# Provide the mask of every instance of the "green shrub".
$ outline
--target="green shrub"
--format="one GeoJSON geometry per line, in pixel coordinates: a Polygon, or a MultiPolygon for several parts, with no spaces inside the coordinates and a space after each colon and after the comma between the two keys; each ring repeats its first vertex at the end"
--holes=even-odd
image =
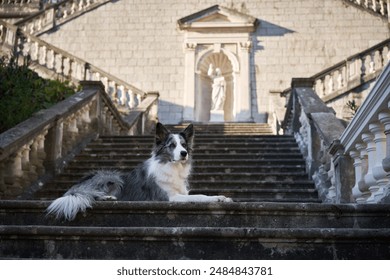
{"type": "Polygon", "coordinates": [[[22,65],[19,65],[14,57],[9,58],[5,57],[0,57],[0,133],[31,117],[32,114],[42,109],[45,109],[65,99],[75,93],[75,88],[71,86],[69,82],[61,82],[57,80],[49,80],[41,78],[33,71],[28,68],[28,59],[25,59],[22,65]]]}

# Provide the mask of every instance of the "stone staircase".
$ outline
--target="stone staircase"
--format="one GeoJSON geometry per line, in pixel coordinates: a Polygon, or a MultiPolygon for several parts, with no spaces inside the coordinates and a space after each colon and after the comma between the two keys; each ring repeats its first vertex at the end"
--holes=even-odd
{"type": "MultiPolygon", "coordinates": [[[[317,193],[305,170],[305,163],[295,141],[292,136],[277,136],[271,135],[271,130],[268,125],[258,124],[237,124],[217,125],[196,125],[193,172],[190,179],[191,193],[200,193],[210,195],[222,194],[232,198],[236,201],[255,202],[261,201],[284,202],[319,202],[317,193]]],[[[132,169],[143,160],[149,157],[155,137],[149,136],[118,137],[104,136],[88,145],[81,154],[77,156],[61,175],[34,195],[36,199],[47,200],[60,196],[90,170],[113,168],[127,171],[132,169]]],[[[173,131],[181,131],[186,125],[169,127],[173,131]]]]}
{"type": "MultiPolygon", "coordinates": [[[[223,194],[234,198],[234,203],[181,203],[159,202],[98,202],[94,207],[71,222],[58,221],[46,216],[44,212],[50,201],[64,192],[88,170],[103,168],[130,169],[149,156],[154,136],[141,136],[121,137],[103,136],[88,145],[55,180],[46,185],[29,200],[0,200],[0,254],[0,258],[75,259],[385,259],[390,257],[390,205],[335,205],[319,203],[314,186],[305,173],[305,164],[293,137],[272,135],[268,126],[257,124],[226,124],[222,125],[195,125],[194,171],[190,181],[191,193],[223,194]]],[[[172,126],[170,130],[175,131],[183,126],[172,126]]]]}

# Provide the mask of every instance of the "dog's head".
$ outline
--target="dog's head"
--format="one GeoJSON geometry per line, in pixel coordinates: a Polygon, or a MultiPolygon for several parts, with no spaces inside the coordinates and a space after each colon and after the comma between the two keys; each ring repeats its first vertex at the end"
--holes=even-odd
{"type": "Polygon", "coordinates": [[[153,152],[153,156],[162,163],[171,162],[185,163],[191,159],[193,142],[194,132],[193,125],[191,124],[187,126],[184,130],[179,133],[175,134],[171,133],[165,126],[160,123],[157,123],[156,128],[155,142],[155,146],[153,152]]]}

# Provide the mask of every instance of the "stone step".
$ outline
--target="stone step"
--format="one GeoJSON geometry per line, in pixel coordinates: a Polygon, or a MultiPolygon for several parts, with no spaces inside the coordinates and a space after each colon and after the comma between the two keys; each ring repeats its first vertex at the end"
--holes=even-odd
{"type": "Polygon", "coordinates": [[[390,259],[390,229],[332,228],[272,228],[242,227],[95,227],[23,225],[19,226],[6,225],[0,226],[1,248],[1,258],[25,258],[32,259],[36,258],[53,259],[220,259],[311,259],[390,259]]]}
{"type": "MultiPolygon", "coordinates": [[[[276,135],[264,136],[261,135],[257,136],[252,136],[222,135],[195,135],[195,143],[225,143],[259,143],[263,144],[268,143],[281,143],[279,144],[288,143],[292,143],[296,146],[295,138],[291,136],[274,136],[276,135]]],[[[154,138],[153,134],[148,136],[101,136],[96,140],[93,143],[122,144],[137,143],[154,143],[154,138]]]]}
{"type": "MultiPolygon", "coordinates": [[[[287,161],[283,159],[271,159],[264,159],[260,160],[256,159],[231,159],[227,161],[223,159],[204,159],[200,161],[195,161],[193,165],[196,167],[212,166],[223,167],[228,167],[240,165],[244,167],[260,167],[267,166],[265,167],[280,166],[280,165],[287,166],[300,166],[304,164],[304,160],[299,158],[294,158],[287,161]]],[[[142,162],[146,158],[138,157],[140,158],[133,159],[119,160],[105,159],[97,161],[98,160],[78,160],[77,158],[69,164],[69,168],[84,166],[88,166],[90,170],[96,168],[114,168],[126,166],[127,167],[135,166],[142,162]]]]}
{"type": "Polygon", "coordinates": [[[231,197],[236,202],[252,202],[250,201],[259,202],[301,202],[320,202],[318,198],[318,194],[316,190],[312,189],[283,189],[285,190],[277,189],[254,189],[250,190],[244,189],[206,189],[196,190],[190,190],[190,194],[218,195],[223,195],[227,197],[231,197]]]}
{"type": "MultiPolygon", "coordinates": [[[[242,159],[247,160],[254,159],[258,160],[269,159],[274,159],[276,158],[286,160],[294,159],[298,158],[302,158],[301,154],[297,152],[280,153],[276,152],[250,153],[249,154],[243,153],[232,153],[199,154],[195,152],[192,157],[195,161],[199,160],[200,161],[208,159],[221,159],[225,161],[229,161],[231,159],[242,159]]],[[[99,153],[97,154],[80,154],[75,158],[75,162],[83,162],[97,159],[98,161],[106,159],[113,159],[125,161],[128,158],[124,155],[116,153],[108,154],[103,154],[99,153]]],[[[150,154],[140,153],[135,152],[129,156],[130,158],[135,159],[144,160],[150,157],[150,154]]]]}
{"type": "MultiPolygon", "coordinates": [[[[236,165],[226,166],[216,166],[208,165],[202,166],[195,163],[192,168],[193,174],[199,174],[211,172],[216,173],[225,173],[223,174],[246,172],[250,172],[269,173],[271,172],[282,173],[305,172],[305,168],[306,168],[304,164],[288,165],[276,165],[252,166],[248,165],[246,166],[242,165],[240,166],[236,165]]],[[[91,171],[91,168],[87,166],[82,166],[74,165],[65,169],[62,174],[77,174],[81,176],[91,171]]],[[[136,164],[129,166],[119,166],[114,169],[124,172],[129,172],[137,166],[136,164]]],[[[110,169],[112,166],[107,165],[105,169],[110,169]]]]}
{"type": "MultiPolygon", "coordinates": [[[[270,173],[250,172],[224,173],[214,172],[216,173],[208,172],[203,172],[201,173],[193,173],[190,177],[190,181],[207,181],[211,183],[223,181],[255,181],[253,182],[262,181],[269,181],[267,182],[280,181],[286,182],[301,181],[308,180],[308,175],[304,172],[274,172],[270,173]]],[[[66,174],[62,174],[58,176],[56,181],[72,181],[76,182],[86,174],[80,173],[68,173],[66,174]]]]}
{"type": "Polygon", "coordinates": [[[104,202],[97,202],[92,209],[80,214],[72,221],[59,221],[50,216],[46,215],[45,211],[51,201],[31,201],[11,200],[9,201],[0,201],[0,225],[37,225],[60,226],[131,227],[244,227],[271,228],[383,228],[390,228],[390,205],[361,205],[341,204],[337,205],[310,203],[255,203],[251,202],[233,203],[185,203],[163,202],[114,202],[110,201],[104,202]]]}
{"type": "MultiPolygon", "coordinates": [[[[194,126],[196,134],[207,134],[212,133],[233,135],[242,134],[250,135],[257,134],[269,135],[273,134],[272,130],[268,124],[248,123],[226,123],[224,124],[195,124],[194,126]]],[[[186,128],[188,124],[182,124],[180,125],[169,125],[165,126],[172,132],[177,132],[182,130],[186,128]]]]}
{"type": "MultiPolygon", "coordinates": [[[[265,147],[262,145],[258,147],[239,147],[221,146],[209,148],[208,146],[196,145],[195,148],[194,155],[215,154],[221,153],[230,154],[252,154],[275,153],[295,153],[300,154],[299,148],[291,147],[265,147]]],[[[141,154],[150,155],[151,151],[151,148],[145,147],[133,147],[135,146],[119,147],[113,146],[95,147],[87,146],[80,155],[96,155],[94,154],[103,155],[118,153],[125,156],[135,154],[141,154]]]]}
{"type": "MultiPolygon", "coordinates": [[[[297,184],[279,183],[274,185],[270,184],[263,186],[259,184],[256,188],[253,183],[247,182],[238,186],[231,182],[230,185],[222,183],[214,184],[207,181],[207,183],[203,182],[198,185],[191,182],[189,183],[193,186],[189,194],[220,195],[224,195],[231,198],[236,202],[303,202],[310,202],[317,203],[321,202],[318,198],[317,192],[310,183],[304,184],[297,184]]],[[[75,181],[57,181],[50,183],[44,188],[36,192],[34,196],[35,199],[47,200],[51,200],[61,196],[72,186],[77,182],[75,181]]]]}

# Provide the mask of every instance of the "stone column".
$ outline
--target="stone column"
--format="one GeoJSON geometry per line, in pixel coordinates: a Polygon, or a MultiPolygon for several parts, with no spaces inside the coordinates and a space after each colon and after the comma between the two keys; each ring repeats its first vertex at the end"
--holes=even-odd
{"type": "Polygon", "coordinates": [[[235,120],[241,122],[249,122],[253,121],[253,118],[251,110],[251,101],[250,78],[250,53],[252,45],[251,41],[247,41],[245,42],[241,42],[239,48],[239,55],[241,64],[240,75],[240,88],[238,88],[238,91],[235,91],[235,116],[236,114],[235,120]]]}
{"type": "Polygon", "coordinates": [[[197,44],[193,43],[185,43],[185,65],[184,88],[184,96],[183,107],[184,105],[183,112],[183,121],[187,121],[194,120],[194,115],[195,93],[195,52],[197,44]]]}

